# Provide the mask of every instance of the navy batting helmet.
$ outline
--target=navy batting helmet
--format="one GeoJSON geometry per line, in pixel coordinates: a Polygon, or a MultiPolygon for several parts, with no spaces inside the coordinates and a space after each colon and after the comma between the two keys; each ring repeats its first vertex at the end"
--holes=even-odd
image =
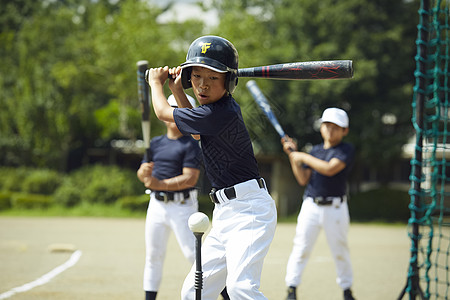
{"type": "Polygon", "coordinates": [[[221,37],[215,36],[204,36],[196,39],[190,46],[186,58],[186,62],[181,64],[182,72],[181,77],[183,88],[186,89],[192,87],[190,80],[191,74],[191,67],[196,66],[204,67],[220,73],[227,73],[225,84],[225,88],[229,93],[233,93],[238,82],[237,72],[238,68],[238,52],[231,42],[221,37]]]}

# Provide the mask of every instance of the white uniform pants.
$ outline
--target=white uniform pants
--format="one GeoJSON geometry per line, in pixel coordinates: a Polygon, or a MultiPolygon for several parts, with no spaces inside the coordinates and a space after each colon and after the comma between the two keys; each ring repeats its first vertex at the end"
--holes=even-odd
{"type": "Polygon", "coordinates": [[[146,291],[158,291],[161,282],[164,260],[170,231],[172,230],[185,257],[192,263],[195,259],[195,237],[188,227],[188,220],[190,215],[198,211],[197,191],[193,189],[190,193],[190,198],[183,202],[177,201],[171,201],[165,202],[155,199],[154,193],[151,193],[149,205],[147,213],[145,228],[145,235],[146,253],[143,282],[143,289],[146,291]]]}
{"type": "MultiPolygon", "coordinates": [[[[251,300],[268,299],[259,291],[261,274],[264,260],[274,235],[277,219],[276,209],[274,201],[264,188],[260,188],[255,180],[251,180],[235,185],[236,194],[237,198],[228,201],[222,190],[218,192],[226,202],[222,204],[216,204],[213,214],[212,229],[206,237],[201,249],[203,278],[202,300],[216,300],[226,285],[230,299],[251,300]]],[[[185,280],[182,290],[182,300],[195,300],[195,290],[194,286],[195,276],[195,263],[185,280]]]]}
{"type": "Polygon", "coordinates": [[[353,276],[351,263],[347,239],[349,224],[349,215],[347,201],[340,203],[340,199],[337,197],[332,205],[318,205],[314,203],[312,198],[306,198],[303,202],[297,221],[296,234],[294,240],[293,249],[288,261],[285,280],[287,286],[291,286],[295,287],[300,284],[302,275],[320,231],[323,227],[336,267],[337,277],[336,283],[344,290],[352,286],[353,276]]]}

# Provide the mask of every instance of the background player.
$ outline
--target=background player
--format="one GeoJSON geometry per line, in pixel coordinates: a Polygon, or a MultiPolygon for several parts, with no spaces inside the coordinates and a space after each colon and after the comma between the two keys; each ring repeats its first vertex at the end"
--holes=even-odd
{"type": "MultiPolygon", "coordinates": [[[[165,122],[167,130],[166,134],[152,139],[150,146],[150,157],[145,157],[137,173],[138,178],[151,191],[145,226],[145,234],[146,254],[143,284],[147,300],[155,299],[161,282],[164,259],[169,235],[172,229],[184,255],[190,263],[194,263],[195,255],[194,250],[195,238],[188,226],[188,219],[191,214],[198,211],[197,192],[195,188],[200,173],[201,151],[197,141],[188,136],[183,136],[174,123],[165,122]]],[[[173,107],[177,107],[177,103],[173,95],[169,95],[168,104],[173,107]]],[[[189,96],[191,105],[195,106],[195,100],[189,96]]]]}
{"type": "Polygon", "coordinates": [[[296,234],[294,240],[294,245],[288,261],[285,281],[288,288],[288,300],[296,299],[296,288],[300,283],[303,272],[321,228],[323,228],[336,265],[337,275],[337,282],[344,292],[344,300],[354,300],[351,289],[353,277],[347,238],[349,223],[349,215],[347,203],[346,181],[354,159],[354,149],[352,145],[341,141],[349,132],[349,120],[345,111],[337,108],[328,108],[323,112],[320,130],[323,139],[323,143],[314,146],[309,154],[297,151],[297,144],[289,137],[282,139],[283,149],[288,154],[294,176],[300,185],[307,185],[304,193],[302,206],[297,221],[296,234]]]}
{"type": "MultiPolygon", "coordinates": [[[[231,299],[247,299],[251,300],[266,299],[259,289],[263,261],[274,235],[276,223],[276,212],[275,203],[267,191],[264,180],[260,176],[248,132],[245,126],[239,106],[231,95],[237,85],[238,54],[234,46],[228,40],[215,36],[205,36],[199,38],[192,43],[188,51],[186,62],[179,67],[171,69],[167,67],[150,69],[148,81],[151,88],[154,109],[159,119],[175,123],[182,133],[200,135],[206,173],[213,188],[210,195],[215,205],[211,229],[202,246],[203,283],[202,300],[216,300],[220,292],[226,285],[231,299]],[[192,109],[180,108],[172,108],[166,104],[163,87],[170,73],[169,83],[175,81],[176,90],[171,88],[174,94],[184,93],[183,88],[192,87],[194,93],[201,106],[192,109]]],[[[184,282],[181,299],[194,299],[195,294],[194,285],[195,269],[194,265],[184,282]]]]}

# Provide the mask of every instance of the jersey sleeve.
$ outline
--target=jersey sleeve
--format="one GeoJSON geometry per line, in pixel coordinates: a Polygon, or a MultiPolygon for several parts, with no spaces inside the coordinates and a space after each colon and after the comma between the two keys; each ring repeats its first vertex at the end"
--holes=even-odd
{"type": "Polygon", "coordinates": [[[175,108],[173,114],[175,122],[179,130],[185,135],[195,134],[206,135],[215,135],[223,129],[230,117],[226,111],[216,108],[217,105],[212,105],[203,105],[192,109],[182,108],[175,108]]]}
{"type": "Polygon", "coordinates": [[[334,157],[342,161],[347,165],[351,165],[353,163],[355,151],[352,145],[347,143],[345,143],[338,147],[338,148],[334,155],[334,157]]]}

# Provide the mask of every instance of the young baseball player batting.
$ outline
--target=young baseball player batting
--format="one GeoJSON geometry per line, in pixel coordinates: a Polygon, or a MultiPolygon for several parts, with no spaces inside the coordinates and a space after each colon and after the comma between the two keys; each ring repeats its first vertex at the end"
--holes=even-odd
{"type": "MultiPolygon", "coordinates": [[[[231,299],[252,300],[267,299],[259,290],[263,262],[273,238],[277,219],[275,204],[268,192],[263,178],[260,177],[248,132],[244,123],[239,106],[232,96],[237,84],[238,52],[228,40],[215,36],[204,36],[197,39],[190,45],[185,63],[178,67],[170,69],[167,67],[150,69],[148,80],[151,88],[154,110],[159,119],[169,122],[174,122],[184,135],[200,135],[201,145],[206,173],[213,187],[210,194],[211,199],[215,204],[211,230],[204,240],[201,251],[203,271],[203,282],[202,299],[215,300],[226,285],[231,299]],[[168,77],[172,93],[181,95],[180,107],[188,107],[187,101],[182,99],[183,88],[191,88],[201,106],[194,108],[172,108],[166,103],[163,91],[163,86],[168,77]]],[[[195,299],[195,265],[184,281],[182,292],[182,300],[195,299]]]]}
{"type": "Polygon", "coordinates": [[[354,159],[354,147],[350,144],[341,141],[349,132],[349,120],[345,111],[337,108],[328,108],[323,113],[321,120],[320,132],[324,142],[314,146],[309,154],[297,151],[297,144],[289,137],[282,139],[283,149],[288,154],[294,176],[300,185],[307,185],[304,193],[302,206],[298,216],[293,248],[288,261],[285,280],[288,287],[288,300],[296,299],[296,288],[300,283],[303,272],[321,228],[323,228],[336,265],[337,275],[337,282],[344,292],[344,300],[354,300],[351,289],[353,277],[347,238],[349,223],[349,215],[347,201],[346,181],[354,159]]]}
{"type": "MultiPolygon", "coordinates": [[[[195,257],[194,249],[195,239],[188,226],[188,219],[191,214],[198,211],[197,192],[195,188],[200,172],[199,168],[201,163],[201,151],[197,141],[188,136],[183,136],[174,123],[165,122],[167,130],[165,135],[152,138],[150,146],[150,157],[145,157],[137,173],[138,178],[151,191],[145,226],[145,236],[146,254],[144,271],[143,286],[146,300],[155,300],[162,278],[163,265],[169,234],[172,229],[184,255],[193,264],[195,257]]],[[[169,95],[168,104],[172,107],[177,107],[177,103],[173,95],[169,95]]],[[[191,105],[195,106],[195,100],[190,98],[191,105]]]]}

